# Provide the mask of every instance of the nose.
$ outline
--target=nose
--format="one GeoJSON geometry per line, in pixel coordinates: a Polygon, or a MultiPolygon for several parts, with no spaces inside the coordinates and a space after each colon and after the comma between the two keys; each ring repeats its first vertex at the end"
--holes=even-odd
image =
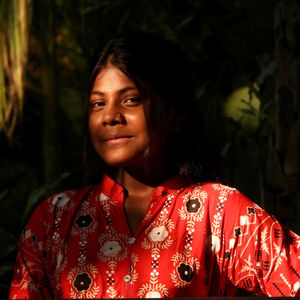
{"type": "Polygon", "coordinates": [[[125,121],[125,119],[123,115],[119,106],[118,105],[110,104],[112,105],[108,105],[104,111],[103,124],[103,126],[108,126],[106,125],[114,126],[118,124],[123,124],[125,121]]]}

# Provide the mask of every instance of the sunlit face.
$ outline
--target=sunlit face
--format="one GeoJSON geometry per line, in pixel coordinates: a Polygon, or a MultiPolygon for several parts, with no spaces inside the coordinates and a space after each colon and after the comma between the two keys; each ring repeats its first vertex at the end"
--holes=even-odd
{"type": "Polygon", "coordinates": [[[161,134],[152,133],[151,138],[151,148],[150,145],[150,133],[144,110],[144,103],[142,102],[140,93],[133,81],[128,78],[125,74],[115,67],[109,64],[96,76],[90,96],[89,130],[92,143],[97,154],[109,165],[115,167],[125,167],[138,165],[144,161],[146,156],[154,152],[158,152],[162,150],[166,135],[163,131],[161,134]]]}

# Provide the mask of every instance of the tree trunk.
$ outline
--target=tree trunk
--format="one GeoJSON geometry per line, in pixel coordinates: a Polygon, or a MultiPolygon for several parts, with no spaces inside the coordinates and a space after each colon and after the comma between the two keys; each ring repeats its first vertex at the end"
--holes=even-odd
{"type": "Polygon", "coordinates": [[[49,182],[61,174],[61,141],[59,121],[59,113],[57,89],[56,54],[55,31],[56,31],[55,24],[55,0],[44,0],[40,2],[41,13],[40,13],[42,52],[42,77],[43,99],[43,112],[44,116],[43,129],[43,141],[44,163],[44,178],[45,182],[49,182]]]}

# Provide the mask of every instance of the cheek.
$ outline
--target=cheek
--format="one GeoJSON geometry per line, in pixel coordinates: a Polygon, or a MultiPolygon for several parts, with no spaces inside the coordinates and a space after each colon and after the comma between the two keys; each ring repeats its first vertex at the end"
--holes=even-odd
{"type": "Polygon", "coordinates": [[[97,140],[99,133],[99,122],[98,118],[95,118],[95,116],[91,115],[88,120],[88,130],[90,138],[91,141],[93,146],[95,146],[95,141],[97,140]]]}
{"type": "Polygon", "coordinates": [[[96,115],[98,114],[92,113],[89,115],[88,122],[88,129],[90,133],[98,129],[100,123],[100,119],[99,116],[96,115]]]}
{"type": "Polygon", "coordinates": [[[125,113],[124,114],[124,118],[126,121],[126,127],[128,127],[129,131],[131,131],[138,135],[140,137],[149,137],[150,136],[148,123],[144,112],[144,108],[142,107],[135,111],[129,111],[125,113]]]}
{"type": "Polygon", "coordinates": [[[129,116],[125,119],[127,120],[127,125],[129,126],[137,132],[138,134],[143,135],[149,135],[149,131],[147,122],[145,118],[140,116],[132,115],[133,116],[129,116]]]}

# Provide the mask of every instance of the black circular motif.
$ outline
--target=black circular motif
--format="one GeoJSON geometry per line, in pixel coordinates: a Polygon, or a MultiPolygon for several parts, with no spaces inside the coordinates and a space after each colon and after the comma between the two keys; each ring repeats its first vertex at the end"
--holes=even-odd
{"type": "Polygon", "coordinates": [[[197,198],[193,198],[195,199],[189,199],[186,203],[186,209],[188,213],[197,213],[199,210],[201,206],[201,203],[199,199],[197,198]]]}
{"type": "Polygon", "coordinates": [[[151,265],[153,268],[157,268],[159,266],[159,262],[157,260],[153,260],[151,263],[151,265]]]}
{"type": "Polygon", "coordinates": [[[247,207],[248,211],[248,214],[251,215],[255,215],[255,213],[256,213],[254,208],[252,207],[247,207]]]}
{"type": "Polygon", "coordinates": [[[224,205],[220,203],[217,204],[217,209],[218,211],[222,211],[224,207],[224,205]]]}
{"type": "Polygon", "coordinates": [[[166,200],[164,203],[164,207],[170,207],[172,203],[170,200],[166,200]]]}
{"type": "Polygon", "coordinates": [[[234,234],[236,237],[240,235],[241,235],[242,231],[241,227],[235,227],[234,230],[234,234]]]}
{"type": "Polygon", "coordinates": [[[168,195],[169,194],[165,191],[162,191],[160,195],[160,197],[164,197],[168,195]]]}
{"type": "Polygon", "coordinates": [[[84,290],[88,290],[90,286],[92,281],[88,274],[86,273],[81,273],[77,275],[75,280],[73,284],[74,286],[79,292],[84,290]]]}
{"type": "Polygon", "coordinates": [[[32,235],[32,241],[34,244],[37,240],[36,234],[32,235]]]}
{"type": "Polygon", "coordinates": [[[114,278],[110,277],[107,279],[107,283],[110,285],[114,285],[115,281],[114,278]]]}
{"type": "Polygon", "coordinates": [[[192,242],[193,238],[193,235],[192,237],[189,233],[188,236],[187,234],[185,239],[187,240],[185,241],[189,243],[192,242]]]}
{"type": "Polygon", "coordinates": [[[181,263],[177,268],[181,281],[182,280],[189,283],[190,282],[191,282],[194,275],[194,273],[192,267],[183,263],[181,263]]]}
{"type": "Polygon", "coordinates": [[[229,259],[231,256],[230,252],[231,251],[227,250],[225,252],[225,259],[229,259]]]}
{"type": "Polygon", "coordinates": [[[77,218],[75,222],[76,224],[79,228],[83,228],[87,227],[92,223],[93,219],[90,215],[82,215],[77,218]]]}

